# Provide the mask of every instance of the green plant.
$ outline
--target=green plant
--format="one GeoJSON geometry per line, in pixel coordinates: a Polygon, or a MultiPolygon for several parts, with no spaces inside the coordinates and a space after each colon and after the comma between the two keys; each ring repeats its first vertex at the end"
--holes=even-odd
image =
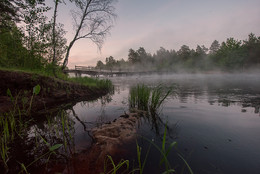
{"type": "Polygon", "coordinates": [[[116,174],[120,168],[121,170],[124,165],[126,166],[126,167],[125,171],[129,170],[129,160],[122,160],[124,159],[120,160],[121,161],[117,164],[115,164],[115,163],[110,155],[107,155],[107,159],[105,161],[104,168],[104,172],[101,174],[116,174]],[[110,161],[111,166],[112,164],[112,169],[109,171],[107,171],[108,167],[108,162],[110,161]]]}
{"type": "Polygon", "coordinates": [[[14,139],[16,124],[14,117],[12,114],[8,115],[9,114],[5,114],[2,116],[0,116],[0,134],[1,138],[0,139],[0,144],[1,148],[0,153],[2,160],[4,163],[7,168],[8,155],[9,147],[8,148],[9,143],[13,141],[14,139]]]}
{"type": "Polygon", "coordinates": [[[13,97],[11,92],[9,88],[7,90],[7,94],[10,98],[13,103],[14,101],[14,97],[13,97]]]}
{"type": "MultiPolygon", "coordinates": [[[[167,157],[170,151],[176,144],[176,142],[171,143],[171,144],[167,149],[167,151],[165,147],[166,143],[166,132],[165,130],[162,143],[162,147],[161,148],[156,144],[152,141],[144,137],[143,138],[149,142],[151,144],[160,152],[161,156],[160,165],[164,164],[165,166],[165,172],[163,173],[170,173],[175,172],[175,170],[171,168],[170,164],[167,157]]],[[[165,129],[166,131],[166,128],[165,129]]]]}
{"type": "Polygon", "coordinates": [[[38,95],[41,89],[40,85],[39,84],[37,85],[33,88],[33,94],[30,101],[29,107],[27,111],[28,114],[31,110],[33,99],[35,95],[38,95]]]}
{"type": "MultiPolygon", "coordinates": [[[[176,172],[171,166],[168,160],[168,157],[169,153],[173,147],[174,147],[178,144],[176,142],[172,142],[168,148],[166,148],[166,142],[167,128],[167,124],[166,124],[163,137],[162,143],[161,147],[160,147],[152,141],[151,140],[144,137],[143,138],[149,142],[151,144],[160,152],[161,156],[160,165],[164,164],[165,168],[165,172],[162,173],[164,174],[174,173],[176,172]]],[[[190,174],[193,174],[193,172],[191,168],[185,159],[179,154],[178,155],[184,162],[186,166],[187,167],[190,174]]]]}
{"type": "MultiPolygon", "coordinates": [[[[137,173],[143,174],[144,172],[146,162],[149,160],[148,156],[150,152],[150,150],[152,146],[156,148],[159,152],[161,156],[160,163],[158,164],[163,165],[164,163],[165,171],[162,173],[165,174],[176,173],[176,169],[172,168],[168,159],[168,156],[172,148],[174,148],[177,144],[176,142],[172,142],[167,148],[166,135],[167,137],[167,126],[166,124],[164,131],[162,142],[161,146],[157,145],[154,141],[147,138],[143,137],[148,143],[149,141],[149,147],[145,155],[144,160],[141,159],[142,150],[141,145],[140,147],[138,143],[136,140],[137,156],[138,168],[133,168],[133,170],[129,171],[129,160],[123,160],[123,159],[117,164],[115,164],[111,156],[108,155],[106,161],[105,159],[104,168],[104,172],[101,174],[108,174],[112,173],[115,174],[121,169],[125,173],[133,173],[133,174],[137,171],[140,171],[137,173]],[[112,169],[108,171],[108,162],[112,165],[112,169]],[[125,164],[127,168],[122,168],[125,164]]],[[[182,159],[190,174],[193,174],[193,172],[187,161],[181,156],[183,155],[178,154],[178,156],[182,159]]]]}
{"type": "Polygon", "coordinates": [[[68,81],[79,83],[81,84],[92,88],[93,87],[97,88],[102,89],[112,90],[113,88],[112,82],[110,80],[106,79],[98,79],[86,77],[75,77],[71,78],[67,78],[68,81]]]}
{"type": "Polygon", "coordinates": [[[142,163],[141,156],[141,152],[142,148],[139,146],[137,140],[136,142],[137,154],[137,158],[139,167],[138,171],[139,169],[140,174],[142,174],[147,160],[151,145],[151,143],[146,153],[146,155],[144,160],[142,163]]]}
{"type": "Polygon", "coordinates": [[[138,85],[131,88],[130,87],[129,96],[129,104],[130,108],[136,108],[140,110],[149,111],[151,115],[156,115],[156,113],[162,104],[165,99],[172,93],[172,88],[166,90],[160,85],[152,89],[147,86],[143,85],[138,85]]]}
{"type": "Polygon", "coordinates": [[[40,135],[39,135],[40,137],[43,141],[49,148],[49,151],[40,156],[33,161],[29,164],[26,166],[22,163],[20,163],[21,165],[22,170],[19,173],[25,172],[28,173],[27,170],[28,168],[34,164],[34,163],[43,158],[46,156],[48,156],[47,160],[47,162],[52,154],[56,154],[56,152],[55,151],[59,149],[62,145],[63,147],[63,144],[56,144],[52,146],[50,146],[50,144],[40,135]]]}
{"type": "Polygon", "coordinates": [[[167,96],[171,94],[172,90],[171,88],[166,91],[164,91],[163,87],[160,85],[159,85],[153,89],[151,94],[151,98],[150,102],[149,107],[151,113],[156,113],[159,108],[162,104],[163,102],[167,97],[167,96]]]}
{"type": "Polygon", "coordinates": [[[136,108],[141,110],[148,111],[148,107],[150,95],[151,90],[150,89],[150,88],[144,85],[137,85],[137,86],[130,88],[129,94],[130,92],[129,101],[130,108],[136,108]]]}

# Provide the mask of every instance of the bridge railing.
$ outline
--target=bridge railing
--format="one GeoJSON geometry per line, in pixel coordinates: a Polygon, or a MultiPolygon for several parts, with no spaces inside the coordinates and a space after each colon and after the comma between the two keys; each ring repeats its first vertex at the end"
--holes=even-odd
{"type": "Polygon", "coordinates": [[[95,67],[89,66],[76,66],[75,64],[75,70],[86,70],[84,71],[91,70],[95,70],[95,67]]]}
{"type": "Polygon", "coordinates": [[[121,72],[122,70],[120,68],[116,69],[106,69],[98,68],[91,66],[79,66],[75,65],[75,70],[84,71],[92,71],[107,72],[121,72]]]}
{"type": "Polygon", "coordinates": [[[122,72],[129,73],[147,72],[154,72],[157,70],[151,70],[135,69],[129,68],[125,69],[117,68],[98,68],[91,66],[79,66],[75,65],[75,70],[80,71],[90,71],[110,73],[118,73],[122,72]]]}

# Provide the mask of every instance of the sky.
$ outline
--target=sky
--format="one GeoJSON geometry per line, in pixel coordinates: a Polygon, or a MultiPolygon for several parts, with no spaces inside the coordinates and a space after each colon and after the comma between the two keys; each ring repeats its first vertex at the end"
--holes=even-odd
{"type": "MultiPolygon", "coordinates": [[[[205,45],[208,49],[214,40],[218,40],[220,43],[224,41],[228,38],[232,37],[238,40],[245,40],[251,32],[260,37],[260,0],[180,0],[118,0],[115,6],[117,17],[113,28],[111,29],[110,34],[106,39],[101,51],[99,51],[94,43],[87,39],[77,41],[73,47],[70,54],[68,67],[73,69],[75,65],[88,66],[95,66],[98,60],[105,62],[106,57],[112,56],[117,60],[123,59],[127,60],[128,52],[130,48],[136,50],[140,47],[144,47],[147,52],[153,54],[161,47],[170,50],[170,49],[179,50],[182,45],[188,45],[191,49],[195,49],[197,45],[205,45]]],[[[58,22],[63,23],[67,32],[66,37],[69,43],[72,39],[75,33],[73,29],[73,24],[70,10],[74,7],[67,3],[67,5],[60,5],[58,15],[58,22]]],[[[51,0],[47,0],[49,5],[52,6],[51,0]]]]}

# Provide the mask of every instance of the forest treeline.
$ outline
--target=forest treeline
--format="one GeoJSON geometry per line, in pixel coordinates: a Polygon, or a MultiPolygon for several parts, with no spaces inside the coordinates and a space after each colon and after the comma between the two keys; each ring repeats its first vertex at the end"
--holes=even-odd
{"type": "MultiPolygon", "coordinates": [[[[51,73],[66,68],[68,61],[70,50],[77,41],[81,39],[89,39],[95,43],[99,49],[101,48],[105,38],[113,25],[113,21],[116,16],[115,11],[114,4],[117,0],[93,0],[89,1],[81,0],[54,0],[52,8],[47,6],[44,0],[0,0],[0,67],[36,70],[43,70],[51,73]],[[75,34],[72,40],[67,43],[65,36],[66,32],[64,25],[58,22],[56,18],[59,13],[59,4],[66,2],[67,7],[72,3],[76,6],[76,10],[72,14],[74,21],[73,25],[75,29],[75,34]],[[47,13],[52,14],[50,20],[47,16],[47,13]]],[[[162,47],[153,54],[146,52],[145,48],[141,47],[138,50],[130,49],[126,60],[123,59],[119,60],[111,56],[106,58],[106,62],[98,61],[96,67],[97,69],[128,69],[137,70],[145,68],[146,70],[171,71],[187,70],[194,71],[198,70],[203,71],[208,71],[216,69],[223,70],[245,70],[254,67],[258,68],[260,65],[260,38],[251,33],[245,40],[241,41],[229,37],[225,42],[221,43],[215,40],[209,48],[198,45],[196,49],[190,49],[188,45],[183,45],[178,51],[174,50],[167,50],[162,47]]]]}
{"type": "Polygon", "coordinates": [[[96,44],[98,48],[101,48],[105,38],[109,32],[112,26],[116,16],[114,7],[116,0],[92,0],[88,1],[84,0],[53,0],[48,2],[51,3],[52,7],[50,7],[45,4],[46,0],[0,0],[0,67],[5,68],[10,68],[41,71],[48,72],[55,75],[57,71],[64,69],[67,66],[71,48],[78,40],[85,39],[89,39],[96,44]],[[71,14],[73,19],[71,23],[74,29],[74,35],[72,40],[67,43],[67,39],[65,37],[66,31],[64,25],[58,22],[57,17],[59,13],[59,7],[62,2],[69,9],[72,5],[71,14]]]}
{"type": "Polygon", "coordinates": [[[145,48],[141,47],[137,50],[129,49],[128,57],[127,60],[122,59],[120,60],[115,60],[115,58],[111,56],[106,58],[104,64],[101,60],[97,62],[96,68],[101,69],[105,69],[128,70],[141,71],[139,70],[152,71],[171,71],[175,72],[184,71],[192,72],[197,71],[212,71],[216,70],[225,71],[245,71],[252,68],[260,68],[260,37],[254,36],[256,34],[250,33],[247,39],[242,41],[233,38],[229,38],[224,42],[220,43],[216,40],[214,40],[209,48],[207,48],[203,45],[197,45],[196,49],[191,49],[186,45],[181,46],[181,48],[177,51],[173,49],[169,50],[162,47],[158,50],[153,55],[146,52],[145,48]]]}
{"type": "Polygon", "coordinates": [[[62,25],[58,24],[55,29],[55,43],[52,42],[53,36],[53,20],[49,21],[45,13],[51,9],[45,5],[43,0],[2,0],[0,4],[0,9],[1,13],[0,18],[0,67],[9,68],[31,70],[44,70],[52,72],[52,67],[63,58],[63,54],[65,53],[66,49],[66,43],[67,41],[64,36],[65,32],[62,25]],[[55,64],[52,63],[53,53],[53,47],[54,43],[56,48],[56,56],[55,64]]]}

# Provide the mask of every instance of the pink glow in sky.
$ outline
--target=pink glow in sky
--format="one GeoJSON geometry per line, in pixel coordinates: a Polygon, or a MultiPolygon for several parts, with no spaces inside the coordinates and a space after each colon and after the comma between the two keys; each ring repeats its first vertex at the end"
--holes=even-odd
{"type": "MultiPolygon", "coordinates": [[[[172,49],[179,50],[182,45],[187,45],[191,48],[196,48],[197,44],[209,47],[214,40],[218,40],[220,42],[225,41],[229,36],[239,40],[247,39],[248,34],[252,32],[258,36],[260,35],[260,0],[220,0],[216,1],[210,0],[146,0],[118,0],[116,7],[116,12],[118,17],[110,35],[106,39],[101,52],[97,48],[90,40],[81,40],[75,44],[71,51],[68,67],[72,68],[76,65],[91,66],[95,66],[97,61],[101,59],[104,63],[106,57],[111,56],[118,60],[122,58],[127,59],[128,51],[130,48],[137,49],[143,46],[147,52],[152,53],[156,52],[161,46],[167,49],[172,49]]],[[[58,22],[63,23],[67,32],[68,43],[72,38],[74,33],[70,11],[74,7],[67,3],[67,5],[61,5],[59,11],[58,22]]],[[[47,4],[52,5],[49,1],[47,4]]]]}

